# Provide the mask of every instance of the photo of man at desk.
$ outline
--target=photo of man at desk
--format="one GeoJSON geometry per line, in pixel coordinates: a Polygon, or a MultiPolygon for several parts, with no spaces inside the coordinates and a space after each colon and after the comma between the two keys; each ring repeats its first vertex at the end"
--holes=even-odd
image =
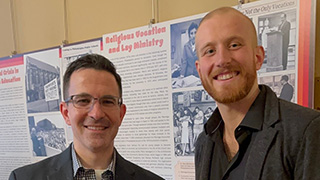
{"type": "Polygon", "coordinates": [[[64,151],[58,155],[46,159],[37,163],[25,166],[12,171],[8,180],[27,180],[62,179],[60,180],[85,179],[120,180],[126,179],[137,180],[161,180],[162,178],[149,171],[142,168],[124,159],[117,151],[114,146],[114,140],[126,112],[126,107],[122,101],[122,90],[121,79],[114,66],[109,60],[100,55],[92,54],[80,58],[69,64],[63,79],[63,89],[65,101],[60,103],[60,111],[64,119],[66,124],[72,127],[73,135],[73,143],[64,151]]]}

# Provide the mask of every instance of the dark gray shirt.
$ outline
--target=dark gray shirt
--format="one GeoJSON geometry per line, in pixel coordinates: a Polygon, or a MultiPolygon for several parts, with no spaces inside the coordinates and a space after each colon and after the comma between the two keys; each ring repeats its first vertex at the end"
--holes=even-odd
{"type": "Polygon", "coordinates": [[[256,99],[253,103],[248,112],[240,124],[235,131],[235,136],[239,144],[239,149],[238,153],[234,156],[232,160],[229,162],[226,154],[223,142],[223,130],[224,124],[218,108],[215,111],[205,126],[206,133],[213,134],[211,137],[215,144],[213,148],[211,165],[210,169],[210,179],[221,179],[230,180],[234,179],[239,180],[244,178],[245,168],[248,156],[250,152],[252,143],[253,143],[257,132],[261,130],[263,121],[264,114],[265,94],[260,92],[256,99]]]}

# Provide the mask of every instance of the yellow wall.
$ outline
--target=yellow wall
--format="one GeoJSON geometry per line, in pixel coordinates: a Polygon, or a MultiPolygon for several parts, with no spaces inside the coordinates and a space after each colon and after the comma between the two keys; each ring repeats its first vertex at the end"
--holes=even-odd
{"type": "MultiPolygon", "coordinates": [[[[0,22],[1,26],[0,33],[0,57],[8,56],[15,50],[19,53],[23,53],[61,45],[63,40],[68,40],[69,43],[92,39],[100,37],[104,34],[132,28],[147,25],[152,16],[152,0],[96,0],[94,1],[82,0],[0,0],[0,22]],[[66,22],[63,20],[66,15],[66,22]],[[10,17],[13,13],[13,18],[10,17]],[[67,33],[64,32],[67,28],[67,33]],[[14,40],[14,34],[16,39],[14,40]]],[[[223,6],[233,6],[238,4],[238,0],[158,0],[157,6],[158,12],[157,20],[161,22],[192,15],[207,12],[215,8],[223,6]]],[[[320,77],[320,32],[316,32],[316,62],[315,67],[318,67],[315,73],[315,78],[320,77]]],[[[317,19],[320,20],[320,2],[317,5],[317,19]]],[[[315,99],[315,107],[320,108],[320,98],[315,99]]],[[[320,92],[315,92],[315,98],[320,96],[320,92]]],[[[316,29],[320,29],[320,23],[316,23],[316,29]]],[[[315,90],[320,89],[320,87],[315,87],[315,90]]]]}
{"type": "MultiPolygon", "coordinates": [[[[14,49],[14,44],[12,27],[15,27],[16,45],[17,54],[61,45],[63,40],[67,39],[71,43],[100,37],[104,34],[132,28],[147,25],[152,17],[152,0],[95,0],[94,2],[86,0],[0,0],[0,21],[1,27],[0,40],[0,57],[9,56],[14,49]],[[68,33],[65,34],[65,25],[64,16],[67,16],[66,20],[68,33]],[[11,16],[10,1],[12,5],[13,19],[13,25],[11,22],[11,16]],[[66,15],[64,8],[64,4],[66,4],[66,15]]],[[[160,22],[205,12],[221,6],[232,6],[237,4],[239,0],[225,0],[221,1],[205,0],[158,0],[158,15],[157,20],[160,22]]]]}
{"type": "Polygon", "coordinates": [[[13,42],[14,42],[13,37],[12,23],[10,7],[10,1],[8,0],[2,1],[4,0],[0,1],[0,22],[1,26],[0,31],[0,57],[7,56],[11,54],[11,53],[14,49],[13,42]]]}

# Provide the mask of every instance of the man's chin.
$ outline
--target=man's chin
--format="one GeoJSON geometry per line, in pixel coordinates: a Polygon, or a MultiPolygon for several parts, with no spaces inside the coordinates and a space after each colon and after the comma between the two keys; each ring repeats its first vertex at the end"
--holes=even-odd
{"type": "Polygon", "coordinates": [[[246,97],[247,93],[245,91],[236,89],[237,90],[230,89],[229,90],[217,91],[213,92],[212,96],[215,100],[216,102],[224,104],[228,104],[233,103],[239,101],[245,97],[246,97]]]}

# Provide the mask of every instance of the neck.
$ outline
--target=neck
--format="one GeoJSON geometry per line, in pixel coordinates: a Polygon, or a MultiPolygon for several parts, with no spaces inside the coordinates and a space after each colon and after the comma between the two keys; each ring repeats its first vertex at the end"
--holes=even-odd
{"type": "Polygon", "coordinates": [[[80,146],[77,146],[77,144],[74,144],[74,147],[77,155],[81,163],[85,168],[94,169],[107,169],[113,158],[114,148],[110,148],[102,150],[89,150],[80,146]]]}
{"type": "Polygon", "coordinates": [[[225,104],[216,102],[225,125],[224,130],[225,133],[234,136],[234,130],[236,129],[243,119],[254,101],[258,95],[260,91],[257,83],[255,83],[250,91],[247,96],[239,101],[233,103],[225,104]]]}

